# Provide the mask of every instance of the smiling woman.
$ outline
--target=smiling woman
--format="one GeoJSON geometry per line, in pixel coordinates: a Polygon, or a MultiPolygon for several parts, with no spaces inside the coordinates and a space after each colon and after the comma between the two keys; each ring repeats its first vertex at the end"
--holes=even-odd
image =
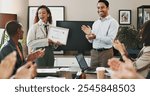
{"type": "Polygon", "coordinates": [[[43,5],[42,5],[38,7],[36,11],[34,19],[31,20],[34,20],[34,23],[30,28],[28,32],[27,39],[27,44],[29,52],[30,54],[33,51],[37,50],[41,48],[43,49],[44,48],[46,52],[45,51],[45,55],[41,58],[37,59],[36,62],[38,67],[53,67],[54,65],[54,56],[53,49],[54,51],[54,46],[56,46],[60,45],[60,42],[55,42],[52,40],[48,38],[48,32],[46,31],[50,30],[50,27],[51,29],[53,25],[52,24],[52,16],[51,11],[47,6],[43,5]]]}

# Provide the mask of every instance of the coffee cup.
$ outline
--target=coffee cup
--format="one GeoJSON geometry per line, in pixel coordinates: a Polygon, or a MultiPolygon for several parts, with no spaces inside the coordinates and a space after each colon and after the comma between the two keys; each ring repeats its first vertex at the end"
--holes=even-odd
{"type": "Polygon", "coordinates": [[[97,79],[104,79],[105,75],[105,67],[97,67],[96,69],[97,75],[97,79]]]}

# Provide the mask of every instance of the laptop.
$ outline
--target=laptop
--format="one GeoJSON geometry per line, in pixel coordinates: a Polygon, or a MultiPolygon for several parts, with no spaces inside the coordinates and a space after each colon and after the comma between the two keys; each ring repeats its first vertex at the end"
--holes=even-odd
{"type": "Polygon", "coordinates": [[[89,73],[96,73],[96,68],[89,67],[83,55],[84,54],[79,54],[75,56],[79,65],[81,70],[86,72],[89,73]]]}

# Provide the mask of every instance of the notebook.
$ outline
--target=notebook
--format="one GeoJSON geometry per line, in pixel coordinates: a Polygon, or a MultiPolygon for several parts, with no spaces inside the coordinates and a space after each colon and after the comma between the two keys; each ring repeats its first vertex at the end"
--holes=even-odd
{"type": "Polygon", "coordinates": [[[88,73],[95,73],[96,72],[96,68],[89,67],[83,55],[84,54],[79,54],[75,56],[80,67],[82,71],[86,71],[88,73]]]}

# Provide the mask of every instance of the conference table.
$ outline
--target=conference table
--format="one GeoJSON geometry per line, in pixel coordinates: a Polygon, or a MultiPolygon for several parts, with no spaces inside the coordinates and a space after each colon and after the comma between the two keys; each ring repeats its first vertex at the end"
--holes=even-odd
{"type": "MultiPolygon", "coordinates": [[[[38,78],[41,79],[39,78],[45,79],[43,78],[48,79],[75,79],[77,75],[81,72],[81,69],[78,67],[75,66],[71,67],[61,67],[47,68],[38,68],[37,71],[38,74],[36,78],[38,78]]],[[[88,72],[85,71],[86,79],[97,79],[97,75],[95,70],[95,72],[90,72],[92,73],[88,72]]],[[[110,77],[106,71],[105,76],[104,80],[105,79],[109,79],[110,77]]]]}

